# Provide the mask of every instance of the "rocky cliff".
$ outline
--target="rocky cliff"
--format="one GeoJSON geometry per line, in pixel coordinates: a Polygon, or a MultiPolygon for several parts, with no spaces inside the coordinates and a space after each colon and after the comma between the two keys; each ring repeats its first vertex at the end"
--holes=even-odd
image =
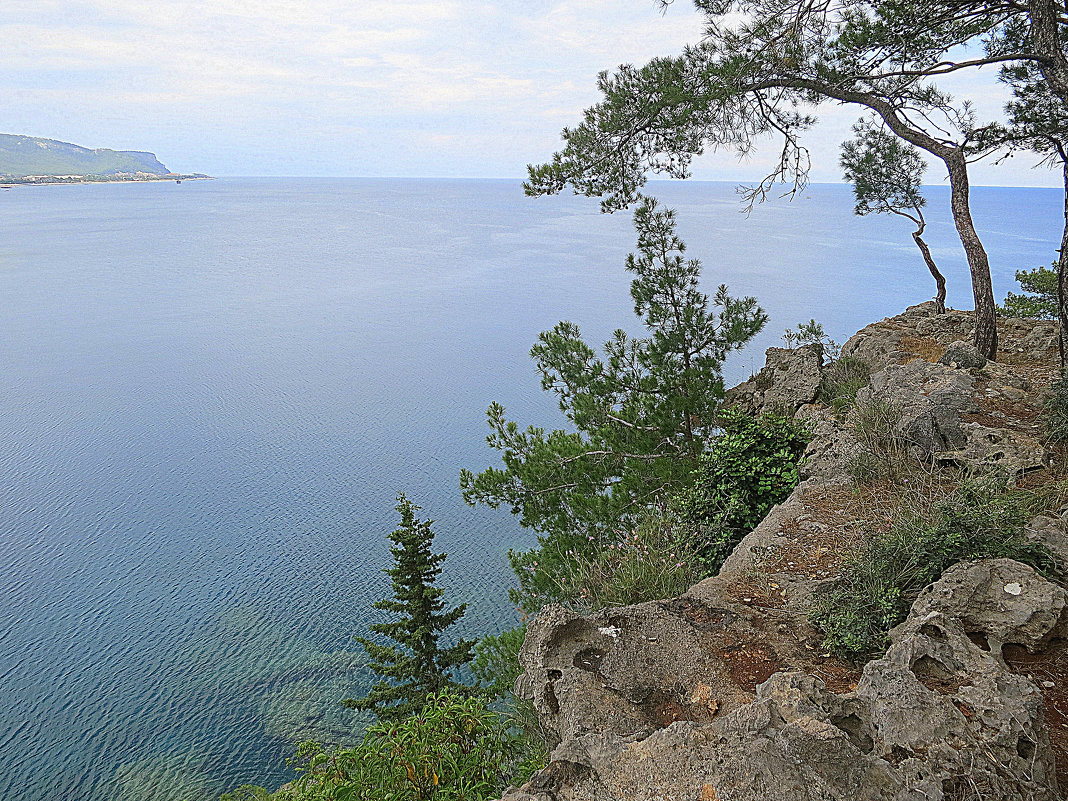
{"type": "Polygon", "coordinates": [[[158,161],[153,153],[137,151],[116,151],[108,149],[89,149],[76,145],[49,139],[17,135],[0,134],[0,176],[23,178],[27,176],[72,176],[167,175],[170,171],[158,161]]]}
{"type": "MultiPolygon", "coordinates": [[[[862,667],[841,661],[822,649],[822,635],[807,622],[813,596],[837,577],[845,552],[863,540],[870,516],[857,515],[858,504],[875,503],[846,474],[861,446],[854,427],[815,400],[825,366],[818,345],[793,350],[770,349],[765,370],[730,393],[729,400],[754,412],[776,408],[809,420],[813,430],[800,487],[739,544],[720,571],[677,598],[614,609],[587,618],[552,605],[531,622],[520,657],[524,671],[517,688],[534,706],[556,745],[549,765],[523,787],[508,790],[504,801],[696,801],[858,800],[1059,799],[1057,769],[1068,767],[1068,654],[1068,592],[1020,563],[1005,559],[960,563],[918,597],[907,620],[891,632],[889,651],[862,667]]],[[[989,364],[968,345],[972,316],[964,312],[936,315],[931,303],[864,328],[844,345],[842,356],[866,361],[872,373],[856,399],[891,401],[900,412],[893,424],[911,460],[978,470],[995,465],[1027,483],[1052,473],[1040,426],[1041,392],[1056,371],[1054,324],[1013,319],[1000,322],[1005,352],[989,364]]],[[[1027,534],[1068,556],[1065,517],[1043,516],[1033,521],[1027,534]]]]}

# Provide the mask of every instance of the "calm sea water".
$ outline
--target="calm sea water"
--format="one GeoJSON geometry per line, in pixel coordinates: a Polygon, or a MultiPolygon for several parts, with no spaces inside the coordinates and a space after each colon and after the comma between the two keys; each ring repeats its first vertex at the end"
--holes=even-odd
{"type": "MultiPolygon", "coordinates": [[[[453,601],[470,603],[463,632],[470,635],[512,625],[505,551],[532,541],[506,514],[465,508],[457,490],[457,471],[494,463],[484,443],[486,405],[500,399],[521,423],[554,424],[556,408],[540,391],[527,353],[538,332],[571,318],[596,342],[622,324],[636,331],[621,261],[634,244],[628,215],[600,216],[593,201],[569,197],[529,200],[512,181],[230,180],[207,182],[19,188],[0,197],[0,799],[200,800],[248,780],[274,786],[290,778],[281,760],[304,737],[345,737],[355,720],[337,701],[364,690],[368,678],[350,637],[366,631],[369,603],[385,594],[386,534],[394,527],[393,496],[402,489],[437,521],[438,547],[449,552],[444,579],[453,601]]],[[[765,335],[727,367],[732,382],[746,377],[786,327],[815,316],[837,337],[931,296],[933,288],[903,221],[853,217],[847,188],[816,185],[795,202],[772,202],[744,218],[729,184],[684,183],[654,187],[680,214],[680,232],[705,265],[705,283],[757,295],[773,318],[765,335]]],[[[1013,272],[1052,261],[1060,235],[1061,195],[1054,190],[975,189],[975,214],[992,258],[997,296],[1014,287],[1013,272]]],[[[945,211],[946,190],[934,188],[928,239],[949,281],[951,305],[970,306],[965,262],[945,211]]]]}

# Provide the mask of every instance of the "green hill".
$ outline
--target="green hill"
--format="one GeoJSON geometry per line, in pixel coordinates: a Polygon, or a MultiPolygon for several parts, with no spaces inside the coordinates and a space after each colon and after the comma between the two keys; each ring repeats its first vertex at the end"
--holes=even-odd
{"type": "Polygon", "coordinates": [[[89,149],[60,141],[20,135],[0,134],[0,177],[22,178],[28,176],[115,176],[143,174],[156,175],[165,175],[171,173],[152,153],[135,151],[116,151],[108,149],[89,149]]]}

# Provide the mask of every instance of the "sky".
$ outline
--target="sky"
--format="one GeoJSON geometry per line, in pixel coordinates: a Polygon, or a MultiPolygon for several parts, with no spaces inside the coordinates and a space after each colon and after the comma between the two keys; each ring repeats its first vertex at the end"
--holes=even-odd
{"type": "MultiPolygon", "coordinates": [[[[582,110],[598,100],[597,72],[674,53],[700,38],[701,18],[685,0],[678,0],[663,13],[653,0],[160,0],[5,0],[0,7],[0,132],[46,137],[88,146],[153,151],[172,171],[231,175],[298,176],[524,177],[526,164],[546,161],[560,145],[560,129],[579,122],[582,110]]],[[[855,108],[828,105],[820,109],[821,124],[805,137],[813,155],[813,181],[840,182],[838,147],[859,115],[855,108]]],[[[727,152],[703,155],[695,165],[694,178],[708,180],[758,180],[775,155],[771,142],[744,161],[727,152]]],[[[976,185],[1059,186],[1059,173],[1034,167],[1038,157],[1022,156],[1000,165],[975,164],[971,180],[976,185]]],[[[961,76],[949,89],[975,103],[981,115],[998,116],[1008,94],[992,71],[961,76]]],[[[933,164],[925,182],[942,183],[945,171],[933,164]]]]}

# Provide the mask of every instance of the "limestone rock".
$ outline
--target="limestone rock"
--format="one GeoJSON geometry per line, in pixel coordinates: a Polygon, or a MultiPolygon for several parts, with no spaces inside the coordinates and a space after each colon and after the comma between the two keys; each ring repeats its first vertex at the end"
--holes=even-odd
{"type": "Polygon", "coordinates": [[[798,411],[794,417],[808,425],[811,435],[800,465],[800,474],[803,480],[838,481],[847,480],[849,466],[862,453],[862,447],[848,426],[836,418],[830,409],[812,405],[804,405],[798,411]]]}
{"type": "Polygon", "coordinates": [[[1039,543],[1050,550],[1059,563],[1060,571],[1068,576],[1068,522],[1065,518],[1063,509],[1061,516],[1041,515],[1032,520],[1027,529],[1026,536],[1029,541],[1039,543]]]}
{"type": "Polygon", "coordinates": [[[860,390],[857,395],[857,408],[873,401],[887,402],[901,413],[895,428],[896,432],[909,445],[919,449],[921,455],[925,457],[946,451],[963,448],[967,441],[961,418],[961,414],[979,412],[973,394],[974,378],[969,372],[918,359],[902,365],[891,365],[872,376],[870,386],[860,390]]]}
{"type": "Polygon", "coordinates": [[[987,363],[987,359],[972,345],[963,341],[956,341],[950,344],[939,360],[939,363],[950,367],[962,369],[982,369],[987,363]]]}
{"type": "Polygon", "coordinates": [[[937,612],[958,622],[966,633],[984,638],[994,655],[999,655],[1004,644],[1017,644],[1033,651],[1052,637],[1062,637],[1068,630],[1068,593],[1063,588],[1044,579],[1030,567],[1009,559],[990,559],[958,564],[946,571],[939,581],[924,590],[912,606],[911,618],[922,618],[937,612]]]}
{"type": "Polygon", "coordinates": [[[737,406],[748,413],[755,415],[771,412],[793,415],[798,408],[815,400],[822,372],[823,349],[821,345],[813,344],[793,349],[769,348],[766,352],[766,365],[757,375],[727,392],[726,404],[737,406]]]}
{"type": "MultiPolygon", "coordinates": [[[[1041,693],[1032,680],[1009,671],[994,648],[987,650],[968,637],[980,634],[994,642],[1036,643],[1062,629],[1066,594],[1019,563],[991,559],[954,568],[918,600],[907,621],[891,633],[892,644],[885,656],[868,664],[855,691],[839,695],[828,691],[821,680],[799,672],[779,672],[757,687],[754,699],[710,720],[680,720],[650,732],[591,729],[568,737],[553,751],[551,764],[522,789],[506,792],[505,801],[693,801],[698,798],[731,801],[951,801],[972,790],[981,797],[1021,801],[1056,801],[1058,794],[1041,693]],[[998,588],[1006,598],[992,597],[998,588]]],[[[691,660],[692,641],[672,645],[657,658],[672,664],[691,660]]]]}
{"type": "Polygon", "coordinates": [[[1019,432],[1008,429],[987,427],[977,423],[965,423],[961,426],[965,435],[964,448],[937,454],[937,460],[944,463],[954,463],[967,468],[980,471],[994,469],[1005,472],[1009,476],[1043,468],[1047,456],[1044,447],[1035,439],[1019,432]]]}

